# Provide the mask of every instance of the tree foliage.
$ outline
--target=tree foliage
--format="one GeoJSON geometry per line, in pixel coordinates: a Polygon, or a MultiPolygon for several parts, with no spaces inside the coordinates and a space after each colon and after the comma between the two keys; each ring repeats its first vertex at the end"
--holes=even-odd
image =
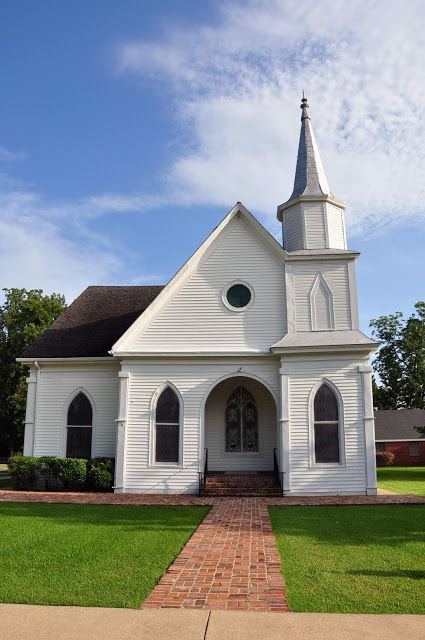
{"type": "Polygon", "coordinates": [[[402,313],[398,312],[372,320],[370,324],[374,337],[380,341],[381,345],[373,362],[373,366],[381,381],[381,386],[374,384],[374,403],[381,409],[416,408],[425,408],[425,301],[415,303],[415,311],[409,318],[405,319],[402,313]]]}
{"type": "Polygon", "coordinates": [[[0,456],[7,456],[11,453],[22,449],[23,443],[26,395],[27,387],[25,380],[27,376],[27,368],[16,362],[16,358],[22,355],[25,350],[41,332],[45,330],[62,311],[65,307],[65,299],[61,294],[44,295],[42,290],[28,290],[15,288],[3,289],[5,295],[4,302],[0,307],[0,456]]]}

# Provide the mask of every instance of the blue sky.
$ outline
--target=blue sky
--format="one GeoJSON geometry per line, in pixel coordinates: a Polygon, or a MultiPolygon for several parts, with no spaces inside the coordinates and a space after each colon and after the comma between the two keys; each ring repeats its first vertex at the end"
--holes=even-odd
{"type": "Polygon", "coordinates": [[[348,202],[347,223],[350,248],[362,251],[357,270],[363,329],[370,318],[399,309],[409,314],[415,301],[424,298],[425,147],[422,114],[425,95],[424,49],[425,11],[421,2],[411,1],[408,16],[403,2],[391,0],[341,2],[324,0],[320,3],[286,0],[217,2],[176,0],[72,0],[3,0],[0,13],[0,285],[64,292],[69,302],[88,284],[153,284],[166,282],[239,199],[277,238],[281,235],[275,216],[276,206],[287,199],[292,189],[300,122],[299,98],[303,87],[308,95],[315,132],[331,189],[348,202]]]}

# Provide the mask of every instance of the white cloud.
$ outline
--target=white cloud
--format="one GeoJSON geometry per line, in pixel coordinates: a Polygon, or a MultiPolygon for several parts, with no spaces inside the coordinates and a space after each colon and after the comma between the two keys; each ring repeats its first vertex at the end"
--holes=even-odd
{"type": "Polygon", "coordinates": [[[133,41],[122,44],[118,51],[118,66],[122,73],[138,74],[166,82],[173,92],[187,144],[170,168],[169,175],[170,196],[183,202],[213,204],[227,207],[238,199],[273,222],[277,205],[288,197],[292,190],[299,125],[298,104],[302,87],[309,97],[316,135],[332,190],[349,202],[348,222],[358,232],[389,224],[424,220],[425,183],[423,179],[425,154],[422,106],[425,100],[425,77],[424,52],[425,12],[421,0],[412,0],[407,4],[399,0],[320,0],[245,1],[223,3],[219,23],[214,27],[170,30],[155,42],[133,41]]]}
{"type": "Polygon", "coordinates": [[[25,153],[21,152],[16,152],[9,150],[6,148],[2,146],[0,146],[0,162],[11,162],[24,159],[27,157],[25,153]]]}
{"type": "MultiPolygon", "coordinates": [[[[0,289],[4,287],[42,288],[47,292],[63,292],[69,302],[89,284],[109,284],[115,281],[117,274],[125,270],[120,256],[125,256],[127,262],[132,259],[138,264],[141,255],[133,256],[128,250],[124,251],[115,238],[111,240],[108,236],[93,230],[91,223],[102,215],[126,211],[143,211],[159,205],[162,199],[156,197],[130,196],[123,194],[106,194],[90,197],[86,199],[55,202],[49,201],[36,192],[31,191],[3,175],[0,184],[0,289]]],[[[140,282],[145,281],[145,276],[140,275],[140,282]]]]}

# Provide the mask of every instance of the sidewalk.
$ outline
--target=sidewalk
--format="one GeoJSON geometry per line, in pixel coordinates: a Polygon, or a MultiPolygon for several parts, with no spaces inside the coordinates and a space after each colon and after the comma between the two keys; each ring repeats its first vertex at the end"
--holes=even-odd
{"type": "Polygon", "coordinates": [[[153,640],[166,638],[170,640],[303,640],[310,637],[319,640],[424,640],[425,616],[391,615],[314,614],[288,613],[283,616],[278,613],[265,613],[170,609],[143,610],[15,605],[0,604],[0,627],[2,640],[82,640],[153,640]]]}

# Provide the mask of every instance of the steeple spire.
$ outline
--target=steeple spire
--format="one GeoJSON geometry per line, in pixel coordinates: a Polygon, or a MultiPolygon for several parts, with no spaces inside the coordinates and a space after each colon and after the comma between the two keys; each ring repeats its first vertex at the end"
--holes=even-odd
{"type": "Polygon", "coordinates": [[[303,93],[303,97],[301,101],[301,107],[302,111],[301,120],[301,129],[299,143],[295,178],[293,191],[289,199],[289,201],[302,195],[313,196],[317,195],[321,196],[326,195],[332,196],[326,177],[312,128],[308,102],[303,93]]]}
{"type": "Polygon", "coordinates": [[[278,207],[277,216],[283,227],[283,240],[284,248],[289,252],[301,250],[333,249],[346,250],[346,241],[344,219],[345,204],[334,196],[330,190],[323,167],[315,138],[312,129],[308,103],[303,91],[303,97],[301,101],[301,128],[293,192],[288,200],[278,207]]]}

